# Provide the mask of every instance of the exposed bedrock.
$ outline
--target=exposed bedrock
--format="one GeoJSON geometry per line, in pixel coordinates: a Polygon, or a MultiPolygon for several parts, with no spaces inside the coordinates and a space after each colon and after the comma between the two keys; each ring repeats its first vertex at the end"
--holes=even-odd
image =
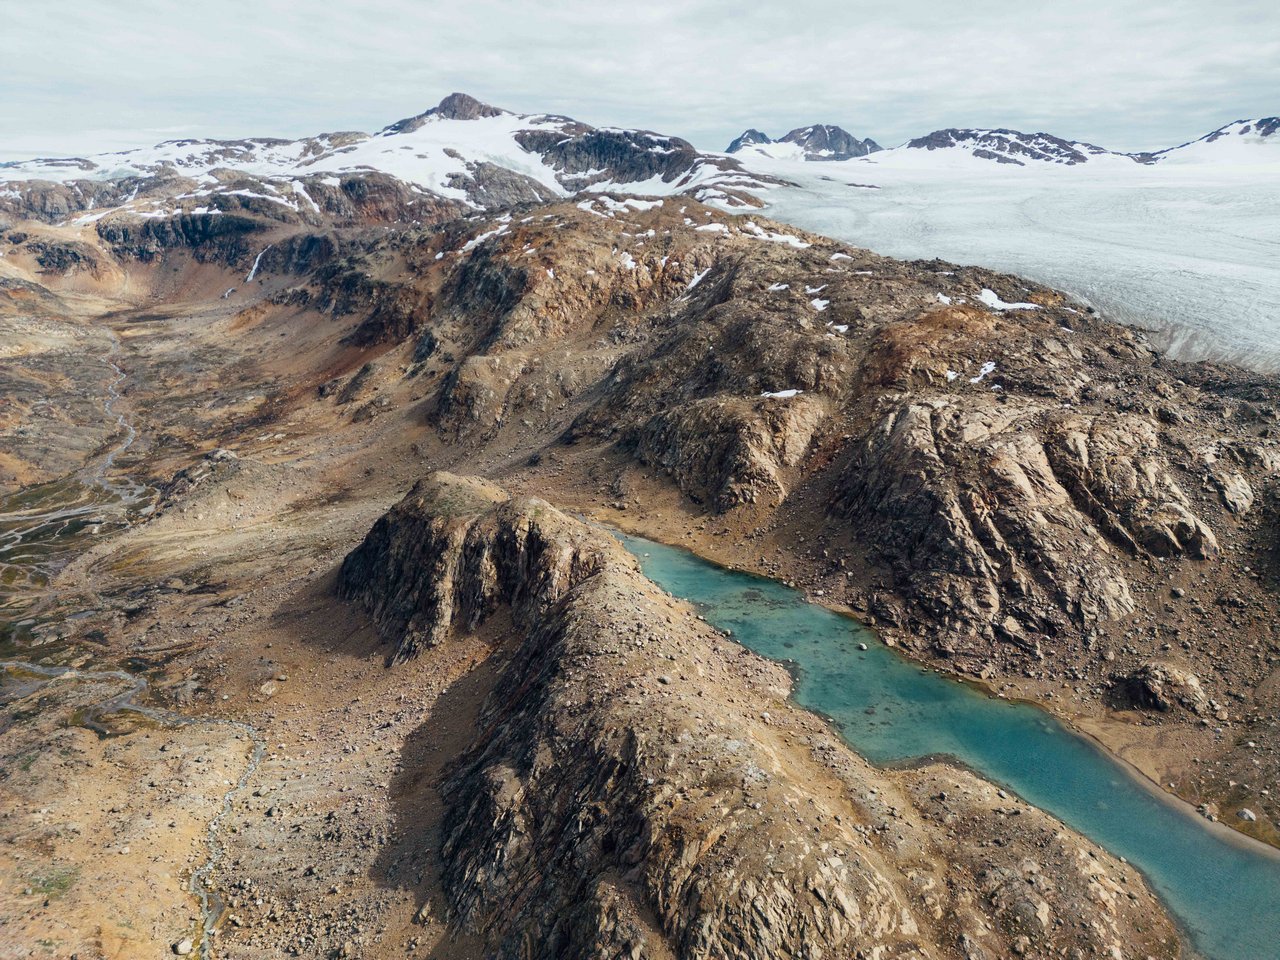
{"type": "Polygon", "coordinates": [[[513,500],[483,481],[435,473],[381,519],[343,565],[338,591],[368,611],[398,660],[498,616],[508,627],[497,684],[484,705],[476,737],[442,784],[444,878],[451,924],[482,935],[488,956],[504,958],[694,958],[829,957],[937,958],[1179,955],[1176,933],[1135,872],[1065,827],[965,771],[937,764],[910,771],[878,771],[837,741],[820,720],[788,705],[786,672],[743,651],[643,578],[632,558],[613,539],[535,499],[513,500]]]}
{"type": "Polygon", "coordinates": [[[1214,578],[1242,570],[1280,464],[1275,382],[1228,369],[1165,362],[1131,329],[1108,323],[1053,291],[993,272],[933,262],[901,263],[751,218],[728,222],[694,205],[603,199],[545,209],[553,212],[457,225],[402,250],[372,250],[348,269],[332,311],[365,310],[354,344],[418,338],[415,373],[427,387],[423,413],[442,440],[464,446],[507,440],[531,450],[552,442],[610,447],[671,481],[693,505],[728,522],[766,530],[795,494],[830,518],[815,535],[854,578],[821,585],[833,595],[871,604],[894,638],[973,674],[1057,656],[1063,642],[1090,643],[1144,610],[1143,592],[1157,568],[1165,577],[1214,578]],[[371,277],[371,265],[400,258],[419,271],[413,282],[371,277]]]}

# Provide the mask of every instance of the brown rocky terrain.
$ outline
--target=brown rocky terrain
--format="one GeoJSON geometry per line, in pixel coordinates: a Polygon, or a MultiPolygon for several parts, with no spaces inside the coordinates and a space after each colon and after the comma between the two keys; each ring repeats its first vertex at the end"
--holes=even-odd
{"type": "Polygon", "coordinates": [[[81,734],[68,686],[39,686],[6,707],[4,790],[47,814],[4,827],[0,949],[133,957],[120,929],[161,950],[200,933],[187,880],[210,822],[224,850],[213,883],[226,905],[213,940],[218,956],[535,956],[548,943],[570,956],[922,956],[1177,955],[1177,934],[1132,869],[974,775],[937,763],[909,771],[879,771],[845,748],[821,721],[788,705],[786,672],[745,653],[643,579],[617,545],[566,514],[583,513],[803,587],[818,601],[852,609],[914,658],[1035,700],[1092,733],[1178,795],[1261,839],[1276,841],[1275,535],[1276,382],[1231,368],[1170,363],[1141,338],[1046,289],[978,268],[894,261],[753,217],[730,217],[692,201],[601,198],[385,228],[360,218],[314,224],[245,213],[244,230],[214,237],[156,225],[143,233],[22,222],[2,235],[3,322],[23,332],[10,409],[0,441],[5,482],[15,488],[95,460],[120,432],[104,414],[101,352],[118,339],[124,408],[140,435],[113,468],[153,484],[156,515],[120,534],[85,541],[51,586],[24,599],[35,643],[22,658],[145,671],[152,701],[202,723],[119,724],[78,762],[63,746],[81,734]],[[121,882],[98,852],[157,817],[180,826],[148,833],[146,858],[162,867],[146,897],[95,901],[85,877],[121,882]],[[153,793],[111,786],[161,768],[172,749],[191,760],[153,793]],[[45,391],[64,430],[18,432],[45,391]],[[30,878],[34,862],[75,880],[52,897],[30,878]],[[249,779],[246,735],[218,720],[247,722],[266,751],[249,779]],[[97,781],[100,785],[44,803],[42,783],[97,781]],[[439,468],[483,479],[438,478],[405,492],[439,468]],[[109,792],[113,820],[89,817],[109,792]],[[110,921],[80,912],[110,902],[110,921]]]}
{"type": "Polygon", "coordinates": [[[1036,812],[1011,830],[995,789],[967,773],[935,765],[886,776],[850,752],[819,722],[786,703],[789,680],[779,666],[758,662],[648,582],[619,544],[539,500],[505,500],[498,487],[439,473],[418,485],[343,563],[338,592],[368,610],[397,657],[475,630],[494,617],[510,618],[496,680],[480,712],[477,738],[452,766],[443,785],[443,880],[453,922],[484,936],[488,956],[821,957],[834,955],[953,956],[1056,955],[1060,949],[1103,954],[1113,947],[1156,956],[1177,952],[1171,928],[1149,924],[1156,904],[1121,896],[1141,881],[1121,865],[1036,812]]]}

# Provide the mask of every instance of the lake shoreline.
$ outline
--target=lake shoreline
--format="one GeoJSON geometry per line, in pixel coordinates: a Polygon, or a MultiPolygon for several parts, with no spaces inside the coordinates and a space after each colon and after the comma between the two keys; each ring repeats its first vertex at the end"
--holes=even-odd
{"type": "MultiPolygon", "coordinates": [[[[1149,766],[1125,754],[1120,734],[1133,728],[1133,724],[1112,716],[1063,709],[1062,704],[1068,701],[1036,696],[1034,692],[1020,690],[1014,697],[1001,692],[988,681],[950,671],[934,663],[917,658],[901,646],[885,642],[876,628],[865,623],[851,607],[810,593],[759,570],[725,558],[723,552],[714,549],[715,541],[710,538],[695,538],[696,546],[668,540],[647,531],[650,525],[636,522],[626,514],[611,512],[606,518],[597,512],[587,516],[593,523],[689,553],[729,572],[745,574],[801,592],[809,603],[850,619],[898,656],[914,666],[979,690],[989,697],[1013,703],[1024,703],[1042,710],[1062,723],[1075,734],[1095,745],[1121,766],[1154,797],[1201,823],[1226,840],[1280,859],[1280,846],[1249,834],[1222,820],[1212,821],[1200,814],[1193,802],[1163,787],[1155,764],[1189,766],[1181,750],[1174,748],[1143,754],[1149,766]]],[[[819,712],[829,723],[833,720],[819,712]]]]}

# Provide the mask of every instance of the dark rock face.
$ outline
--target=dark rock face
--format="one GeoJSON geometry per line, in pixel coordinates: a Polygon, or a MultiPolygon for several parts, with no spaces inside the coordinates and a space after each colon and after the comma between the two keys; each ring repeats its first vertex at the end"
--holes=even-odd
{"type": "Polygon", "coordinates": [[[747,146],[759,144],[767,144],[773,142],[769,136],[761,131],[750,128],[733,140],[727,147],[726,152],[735,153],[747,146]]]}
{"type": "Polygon", "coordinates": [[[151,262],[173,248],[189,248],[198,260],[234,263],[248,257],[252,248],[249,237],[260,229],[260,221],[249,216],[226,214],[221,216],[203,215],[184,215],[166,218],[138,218],[127,216],[111,217],[99,221],[96,228],[97,235],[121,257],[151,262]]]}
{"type": "Polygon", "coordinates": [[[1006,129],[983,130],[948,128],[908,141],[907,148],[931,150],[957,148],[969,149],[977,157],[1003,163],[1014,163],[1022,165],[1029,161],[1074,165],[1087,162],[1089,157],[1109,152],[1092,144],[1066,140],[1046,133],[1029,134],[1006,129]]]}
{"type": "Polygon", "coordinates": [[[823,161],[827,160],[836,161],[865,156],[883,149],[872,139],[860,140],[839,127],[825,124],[818,124],[793,130],[781,138],[781,141],[795,143],[803,147],[806,159],[823,161]]]}
{"type": "Polygon", "coordinates": [[[1254,122],[1253,127],[1254,131],[1263,137],[1269,137],[1275,135],[1280,129],[1280,117],[1267,117],[1254,122]]]}
{"type": "Polygon", "coordinates": [[[455,182],[450,185],[466,191],[473,202],[486,209],[498,209],[518,205],[553,201],[559,197],[545,185],[530,177],[487,162],[470,164],[467,176],[454,175],[455,182]]]}
{"type": "Polygon", "coordinates": [[[438,118],[450,120],[470,120],[498,116],[508,112],[501,109],[482,102],[464,93],[456,92],[447,96],[435,107],[421,114],[397,122],[387,127],[385,132],[396,133],[410,132],[419,128],[430,118],[438,118]]]}
{"type": "Polygon", "coordinates": [[[598,544],[581,529],[569,541],[549,540],[538,524],[504,511],[479,524],[476,520],[505,499],[500,490],[482,481],[438,475],[420,482],[404,500],[375,524],[363,544],[345,558],[339,576],[339,596],[363,604],[393,647],[388,661],[401,662],[446,639],[456,622],[464,629],[474,628],[500,606],[517,606],[523,619],[532,620],[577,584],[600,571],[603,557],[598,544]]]}
{"type": "Polygon", "coordinates": [[[781,476],[784,468],[797,466],[808,449],[813,433],[823,416],[822,406],[806,399],[796,403],[763,405],[752,401],[731,402],[709,398],[675,410],[660,413],[641,427],[635,442],[637,458],[668,471],[683,491],[693,500],[721,512],[743,504],[781,501],[787,492],[781,476]]]}
{"type": "Polygon", "coordinates": [[[657,176],[668,183],[688,172],[700,155],[690,143],[678,138],[662,136],[644,131],[600,130],[587,128],[584,132],[569,136],[558,130],[528,130],[517,133],[517,140],[525,150],[539,154],[555,169],[563,175],[581,175],[594,170],[606,171],[597,180],[607,179],[622,183],[647,180],[657,176]]]}
{"type": "Polygon", "coordinates": [[[24,251],[33,254],[38,264],[46,271],[59,274],[65,274],[76,271],[86,271],[96,276],[100,273],[102,262],[101,254],[88,244],[77,242],[40,239],[27,241],[22,247],[24,251]]]}
{"type": "MultiPolygon", "coordinates": [[[[345,340],[354,346],[369,347],[385,343],[398,343],[413,335],[428,312],[433,301],[431,291],[409,284],[385,280],[370,275],[367,258],[360,249],[333,249],[331,244],[316,240],[316,250],[305,252],[323,259],[310,278],[315,287],[314,293],[307,294],[317,309],[336,318],[358,315],[361,320],[345,340]]],[[[288,249],[277,254],[272,249],[263,257],[273,256],[270,267],[285,272],[291,259],[288,249]]]]}
{"type": "Polygon", "coordinates": [[[62,183],[46,181],[25,181],[3,182],[3,168],[0,169],[0,213],[19,219],[28,219],[48,223],[56,223],[93,209],[114,206],[135,192],[142,182],[136,177],[112,181],[79,180],[62,183]]]}
{"type": "Polygon", "coordinates": [[[343,175],[337,187],[326,185],[321,177],[308,178],[307,188],[323,214],[345,225],[380,223],[413,223],[434,224],[460,215],[467,210],[464,204],[417,190],[398,178],[378,172],[369,172],[356,175],[343,175]]]}
{"type": "Polygon", "coordinates": [[[891,773],[876,770],[833,739],[822,723],[787,704],[785,672],[751,658],[651,585],[614,541],[535,499],[507,500],[499,489],[479,480],[435,473],[384,517],[342,565],[338,590],[370,613],[397,660],[493,620],[510,625],[505,657],[472,741],[443,783],[443,879],[450,925],[483,937],[485,956],[509,960],[645,957],[691,960],[877,955],[972,958],[983,943],[991,956],[1106,953],[1115,943],[1162,959],[1177,955],[1172,928],[1136,873],[1033,808],[1020,806],[1016,824],[1005,817],[995,788],[964,771],[937,766],[891,773]],[[1132,897],[1088,896],[1101,888],[1136,891],[1132,897]],[[878,824],[890,819],[894,838],[881,840],[878,824]]]}
{"type": "MultiPolygon", "coordinates": [[[[839,161],[865,156],[884,149],[872,139],[860,140],[838,126],[821,124],[792,129],[776,142],[794,143],[803,148],[805,159],[819,161],[839,161]]],[[[726,152],[735,153],[748,146],[775,142],[766,134],[756,129],[749,129],[730,143],[726,152]]]]}
{"type": "Polygon", "coordinates": [[[1129,673],[1116,676],[1113,690],[1117,706],[1167,711],[1180,708],[1198,716],[1211,714],[1209,701],[1197,677],[1186,670],[1171,664],[1148,661],[1129,673]]]}

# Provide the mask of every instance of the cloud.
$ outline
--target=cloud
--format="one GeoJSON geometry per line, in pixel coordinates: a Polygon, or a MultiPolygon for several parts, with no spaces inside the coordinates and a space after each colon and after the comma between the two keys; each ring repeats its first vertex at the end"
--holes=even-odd
{"type": "Polygon", "coordinates": [[[941,126],[976,125],[1043,129],[1121,149],[1157,148],[1193,138],[1231,119],[1280,112],[1280,8],[1254,0],[1170,0],[1164,3],[1088,0],[1049,7],[1011,0],[910,0],[871,4],[813,0],[747,5],[716,0],[654,0],[646,5],[480,0],[463,5],[401,0],[299,4],[292,0],[231,0],[199,6],[156,0],[48,0],[5,6],[6,55],[0,65],[0,157],[142,145],[175,129],[188,136],[298,135],[334,129],[373,129],[422,110],[457,88],[515,110],[563,112],[594,123],[647,127],[681,135],[714,150],[749,125],[775,133],[820,120],[890,144],[941,126]]]}

